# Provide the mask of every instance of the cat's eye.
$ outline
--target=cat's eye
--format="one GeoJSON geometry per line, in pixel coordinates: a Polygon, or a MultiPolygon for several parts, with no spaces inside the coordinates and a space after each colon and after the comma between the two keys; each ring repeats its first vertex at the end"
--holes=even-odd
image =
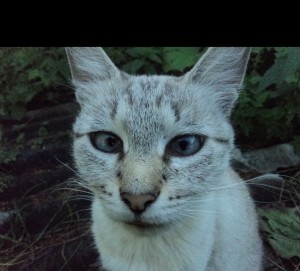
{"type": "Polygon", "coordinates": [[[189,156],[194,154],[198,152],[203,146],[205,141],[205,137],[200,135],[192,135],[189,134],[185,135],[181,135],[174,138],[168,143],[166,151],[167,151],[168,155],[180,157],[189,156]]]}
{"type": "Polygon", "coordinates": [[[123,147],[122,140],[118,137],[112,133],[108,132],[100,131],[102,132],[95,132],[90,134],[90,137],[92,145],[97,149],[103,152],[110,153],[117,153],[122,152],[123,147]]]}

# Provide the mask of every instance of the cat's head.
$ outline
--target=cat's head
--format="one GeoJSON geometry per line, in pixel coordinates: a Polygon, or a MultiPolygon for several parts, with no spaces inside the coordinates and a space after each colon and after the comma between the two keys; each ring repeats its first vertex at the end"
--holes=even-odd
{"type": "Polygon", "coordinates": [[[77,97],[81,110],[74,125],[74,156],[77,168],[84,185],[88,187],[101,202],[107,215],[116,220],[137,224],[162,224],[177,220],[187,215],[192,206],[201,204],[200,198],[210,190],[217,187],[222,175],[229,167],[230,155],[233,146],[234,136],[229,120],[230,113],[238,96],[238,91],[241,86],[250,52],[249,48],[209,48],[192,70],[180,77],[166,76],[133,76],[120,71],[111,61],[101,48],[68,48],[67,53],[77,97]]]}

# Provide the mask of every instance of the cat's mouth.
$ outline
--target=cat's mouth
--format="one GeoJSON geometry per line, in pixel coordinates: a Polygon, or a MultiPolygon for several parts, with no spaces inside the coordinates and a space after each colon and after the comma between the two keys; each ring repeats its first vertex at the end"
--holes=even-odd
{"type": "Polygon", "coordinates": [[[142,229],[148,229],[156,227],[158,227],[158,225],[156,224],[152,224],[148,223],[138,220],[133,220],[135,221],[130,221],[124,222],[128,225],[136,227],[142,229]]]}
{"type": "Polygon", "coordinates": [[[161,227],[164,226],[156,223],[146,222],[140,219],[141,218],[137,218],[131,221],[125,221],[125,224],[136,228],[145,230],[150,229],[159,228],[157,227],[161,227]]]}

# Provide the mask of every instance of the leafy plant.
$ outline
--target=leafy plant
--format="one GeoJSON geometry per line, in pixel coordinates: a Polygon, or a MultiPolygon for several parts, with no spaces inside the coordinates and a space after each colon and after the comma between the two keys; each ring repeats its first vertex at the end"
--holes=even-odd
{"type": "Polygon", "coordinates": [[[163,56],[164,61],[163,64],[163,68],[164,72],[176,71],[183,72],[188,68],[193,66],[197,61],[200,57],[201,53],[200,52],[199,47],[167,47],[163,48],[163,56]]]}
{"type": "Polygon", "coordinates": [[[300,57],[300,48],[254,48],[250,64],[250,69],[245,81],[245,89],[241,92],[239,101],[233,116],[235,127],[237,128],[240,141],[251,143],[255,142],[261,146],[270,145],[294,140],[294,136],[300,133],[299,115],[300,113],[300,62],[298,61],[300,57]]]}
{"type": "MultiPolygon", "coordinates": [[[[8,164],[16,160],[18,155],[19,155],[23,148],[22,144],[24,137],[24,133],[20,133],[17,138],[13,139],[15,140],[10,141],[6,138],[3,137],[0,129],[0,164],[8,164]]],[[[0,179],[0,185],[1,183],[1,177],[0,179]]]]}
{"type": "Polygon", "coordinates": [[[284,211],[276,209],[259,209],[259,213],[262,218],[262,222],[261,222],[263,230],[267,236],[267,239],[272,247],[276,252],[279,255],[284,258],[289,259],[295,256],[300,257],[300,216],[299,211],[296,207],[295,209],[288,209],[284,211]]]}
{"type": "Polygon", "coordinates": [[[158,74],[164,73],[175,74],[180,74],[188,68],[192,67],[196,63],[204,49],[203,47],[131,47],[129,48],[111,47],[105,49],[109,56],[111,57],[118,67],[127,72],[133,74],[137,73],[158,74]]]}
{"type": "Polygon", "coordinates": [[[159,73],[162,61],[161,56],[161,47],[106,47],[105,50],[110,57],[113,61],[120,69],[125,71],[131,74],[141,73],[154,74],[159,73]]]}
{"type": "Polygon", "coordinates": [[[30,47],[26,48],[0,48],[0,60],[1,64],[0,69],[0,74],[1,78],[0,85],[1,90],[0,97],[0,117],[8,117],[19,120],[22,119],[27,109],[28,104],[36,99],[39,93],[43,93],[42,98],[39,102],[48,100],[52,97],[49,94],[51,89],[55,91],[58,85],[67,83],[66,78],[69,77],[68,73],[69,73],[63,48],[43,48],[37,47],[35,48],[30,47]]]}

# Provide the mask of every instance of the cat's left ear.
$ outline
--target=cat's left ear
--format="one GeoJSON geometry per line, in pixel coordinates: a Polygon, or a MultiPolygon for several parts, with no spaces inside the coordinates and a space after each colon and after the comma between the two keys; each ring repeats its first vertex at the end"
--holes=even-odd
{"type": "Polygon", "coordinates": [[[187,83],[197,84],[199,88],[205,88],[212,95],[216,96],[223,113],[229,117],[233,106],[238,96],[238,92],[242,85],[251,50],[251,48],[243,47],[210,47],[204,54],[195,66],[184,77],[187,83]]]}
{"type": "Polygon", "coordinates": [[[102,48],[98,47],[66,47],[66,52],[74,84],[86,83],[97,80],[101,80],[110,79],[120,74],[119,70],[112,62],[102,48]]]}

